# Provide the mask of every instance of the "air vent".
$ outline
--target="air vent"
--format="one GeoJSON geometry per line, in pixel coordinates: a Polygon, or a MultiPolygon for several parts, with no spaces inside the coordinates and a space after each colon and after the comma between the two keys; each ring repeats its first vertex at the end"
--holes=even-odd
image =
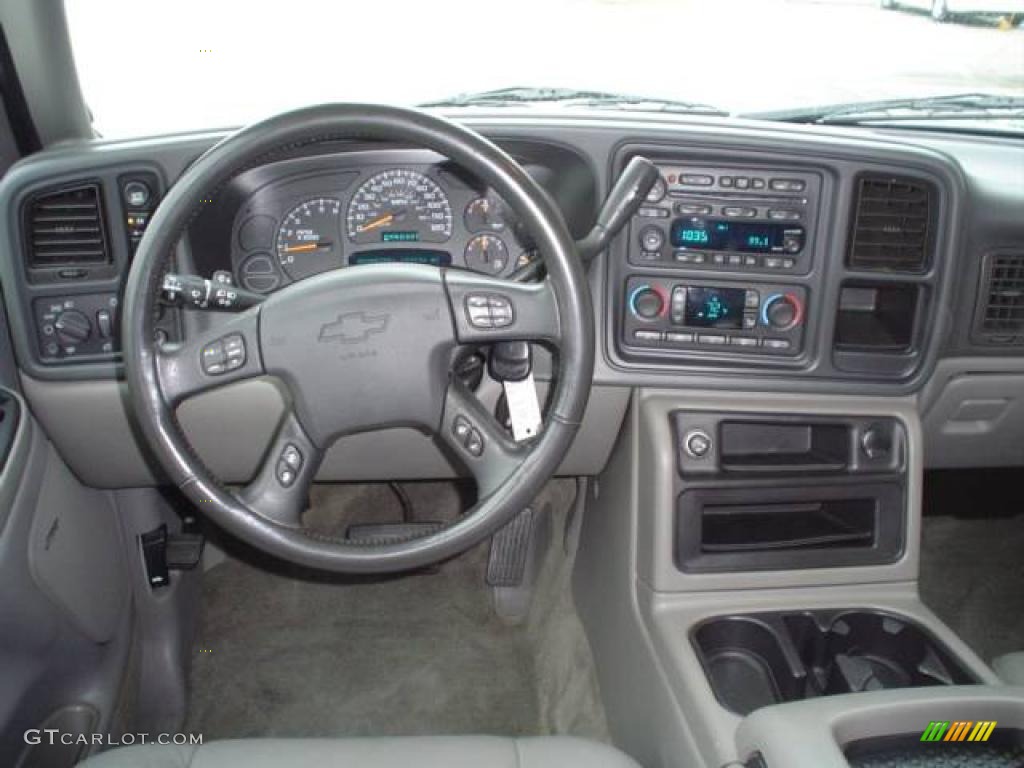
{"type": "Polygon", "coordinates": [[[875,175],[866,175],[859,178],[853,218],[854,220],[848,257],[849,266],[861,269],[901,272],[922,272],[927,264],[932,246],[935,213],[934,188],[928,183],[916,179],[875,175]]]}
{"type": "Polygon", "coordinates": [[[1024,253],[1002,253],[989,255],[986,259],[985,273],[986,277],[983,287],[984,307],[980,317],[979,330],[985,342],[993,344],[1024,344],[1024,253]]]}
{"type": "Polygon", "coordinates": [[[111,262],[103,217],[100,188],[98,184],[83,184],[40,194],[31,199],[27,207],[25,228],[28,242],[29,266],[33,268],[90,264],[103,264],[111,262]]]}

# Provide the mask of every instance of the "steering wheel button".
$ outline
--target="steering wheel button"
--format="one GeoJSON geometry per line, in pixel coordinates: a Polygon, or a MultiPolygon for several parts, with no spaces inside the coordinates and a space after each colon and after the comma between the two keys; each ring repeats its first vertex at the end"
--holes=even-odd
{"type": "Polygon", "coordinates": [[[482,307],[486,307],[489,305],[489,301],[487,297],[482,295],[469,295],[466,299],[466,304],[468,308],[482,307]]]}
{"type": "Polygon", "coordinates": [[[465,417],[459,416],[454,419],[452,430],[455,437],[464,445],[467,438],[472,430],[471,425],[465,417]]]}
{"type": "Polygon", "coordinates": [[[465,448],[472,456],[477,457],[482,455],[484,448],[484,442],[480,433],[475,429],[471,429],[469,434],[464,443],[465,448]]]}
{"type": "Polygon", "coordinates": [[[300,469],[303,461],[302,454],[294,444],[287,444],[282,454],[281,458],[283,462],[296,471],[300,469]]]}
{"type": "Polygon", "coordinates": [[[294,483],[297,476],[296,472],[282,460],[278,462],[276,473],[278,481],[283,487],[289,487],[294,483]]]}

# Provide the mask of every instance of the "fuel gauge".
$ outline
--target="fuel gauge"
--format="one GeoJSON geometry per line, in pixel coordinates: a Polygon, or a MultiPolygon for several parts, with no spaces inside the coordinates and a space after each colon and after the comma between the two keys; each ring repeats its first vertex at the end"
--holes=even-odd
{"type": "Polygon", "coordinates": [[[509,262],[509,253],[505,244],[498,236],[487,234],[482,234],[473,238],[467,245],[465,252],[466,266],[471,270],[492,275],[497,275],[504,271],[509,262]]]}

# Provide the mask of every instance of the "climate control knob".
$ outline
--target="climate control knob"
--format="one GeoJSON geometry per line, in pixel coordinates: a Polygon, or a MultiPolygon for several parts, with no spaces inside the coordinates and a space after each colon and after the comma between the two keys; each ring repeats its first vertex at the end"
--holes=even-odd
{"type": "Polygon", "coordinates": [[[87,315],[77,310],[69,309],[61,312],[53,324],[58,340],[65,345],[76,345],[86,341],[90,336],[93,329],[87,315]]]}
{"type": "Polygon", "coordinates": [[[665,313],[666,303],[664,295],[658,290],[647,283],[634,289],[630,296],[629,305],[631,312],[636,316],[645,320],[652,320],[665,313]]]}
{"type": "Polygon", "coordinates": [[[774,294],[766,298],[762,306],[762,321],[764,325],[780,331],[788,330],[800,324],[803,314],[803,306],[799,299],[791,294],[774,294]]]}

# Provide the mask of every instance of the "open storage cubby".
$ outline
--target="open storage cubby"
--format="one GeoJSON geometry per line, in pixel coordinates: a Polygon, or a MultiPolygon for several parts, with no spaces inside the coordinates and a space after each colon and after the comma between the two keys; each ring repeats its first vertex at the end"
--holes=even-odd
{"type": "Polygon", "coordinates": [[[826,611],[797,611],[786,613],[761,613],[717,617],[703,621],[692,631],[692,642],[718,701],[727,709],[742,716],[764,706],[822,696],[885,689],[978,683],[957,658],[922,628],[905,617],[873,610],[846,609],[826,611]]]}

